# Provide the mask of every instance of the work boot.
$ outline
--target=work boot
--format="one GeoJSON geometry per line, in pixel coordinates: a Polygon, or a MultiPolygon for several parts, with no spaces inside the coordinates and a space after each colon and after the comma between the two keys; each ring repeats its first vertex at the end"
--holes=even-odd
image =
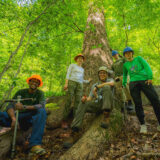
{"type": "Polygon", "coordinates": [[[80,135],[79,129],[77,128],[72,128],[72,132],[71,133],[65,140],[63,144],[63,148],[68,149],[71,147],[72,147],[73,144],[79,139],[80,135]]]}
{"type": "Polygon", "coordinates": [[[106,111],[104,111],[103,114],[103,120],[100,125],[101,127],[106,129],[107,127],[108,129],[109,124],[109,120],[110,116],[109,118],[110,112],[106,111]]]}
{"type": "Polygon", "coordinates": [[[66,121],[62,121],[61,125],[61,129],[62,128],[65,130],[67,130],[69,127],[68,123],[66,121]]]}
{"type": "Polygon", "coordinates": [[[125,103],[125,104],[127,111],[128,114],[134,114],[135,112],[134,105],[133,105],[131,100],[129,100],[129,101],[125,103]]]}
{"type": "Polygon", "coordinates": [[[140,133],[145,134],[147,133],[147,126],[144,124],[140,126],[140,133]]]}
{"type": "Polygon", "coordinates": [[[157,131],[159,131],[160,133],[160,125],[157,126],[157,131]]]}

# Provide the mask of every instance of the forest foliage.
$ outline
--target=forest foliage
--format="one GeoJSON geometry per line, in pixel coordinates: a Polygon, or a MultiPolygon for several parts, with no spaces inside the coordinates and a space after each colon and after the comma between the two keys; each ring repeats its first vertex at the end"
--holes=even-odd
{"type": "Polygon", "coordinates": [[[160,8],[160,0],[93,0],[1,0],[0,3],[0,75],[0,100],[8,96],[11,97],[18,89],[27,87],[26,79],[33,74],[38,74],[42,76],[44,84],[41,90],[45,91],[46,96],[56,95],[60,95],[64,94],[63,87],[67,70],[70,63],[74,63],[74,56],[82,51],[84,34],[85,34],[88,13],[91,3],[95,5],[97,8],[101,8],[105,15],[107,38],[111,49],[114,49],[119,51],[121,55],[125,46],[129,46],[133,48],[135,52],[135,56],[143,56],[149,63],[153,71],[154,77],[154,84],[160,84],[160,59],[160,28],[159,24],[160,8]],[[11,59],[7,67],[6,66],[9,59],[11,59]],[[12,86],[11,95],[9,91],[12,86]]]}

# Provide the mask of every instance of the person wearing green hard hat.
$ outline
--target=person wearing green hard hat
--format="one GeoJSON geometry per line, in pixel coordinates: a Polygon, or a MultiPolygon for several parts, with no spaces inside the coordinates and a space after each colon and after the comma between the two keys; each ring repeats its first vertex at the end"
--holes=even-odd
{"type": "Polygon", "coordinates": [[[110,112],[112,111],[113,107],[113,95],[112,90],[113,92],[114,81],[113,79],[108,77],[108,73],[110,72],[106,66],[103,66],[98,69],[98,73],[99,81],[96,83],[92,85],[90,93],[88,97],[84,96],[82,97],[81,102],[78,106],[76,113],[71,125],[72,131],[71,135],[68,137],[64,143],[64,147],[67,148],[71,147],[77,138],[79,132],[81,128],[81,125],[83,121],[84,116],[86,112],[97,113],[103,113],[103,119],[100,125],[103,128],[107,128],[109,124],[110,112]]]}

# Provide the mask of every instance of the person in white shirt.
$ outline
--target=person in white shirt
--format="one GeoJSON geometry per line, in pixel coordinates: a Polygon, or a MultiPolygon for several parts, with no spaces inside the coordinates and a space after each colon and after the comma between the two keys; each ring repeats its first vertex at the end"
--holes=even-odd
{"type": "Polygon", "coordinates": [[[88,83],[92,80],[91,79],[87,80],[84,80],[84,68],[83,70],[82,65],[85,59],[83,55],[82,54],[78,54],[74,59],[76,63],[77,64],[71,64],[68,69],[66,77],[65,85],[64,86],[64,90],[66,90],[67,91],[65,107],[64,108],[63,115],[62,128],[67,129],[68,127],[68,125],[66,121],[71,111],[71,104],[74,97],[74,105],[73,112],[74,116],[77,108],[77,107],[81,100],[83,89],[83,83],[88,83]]]}

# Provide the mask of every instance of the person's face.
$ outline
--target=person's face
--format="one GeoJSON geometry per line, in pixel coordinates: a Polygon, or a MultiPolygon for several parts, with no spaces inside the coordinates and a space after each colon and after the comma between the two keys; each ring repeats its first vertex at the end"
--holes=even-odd
{"type": "Polygon", "coordinates": [[[76,60],[76,61],[78,64],[82,64],[84,60],[83,57],[79,56],[76,60]]]}
{"type": "Polygon", "coordinates": [[[131,61],[133,58],[133,52],[131,51],[127,51],[129,52],[125,52],[125,58],[129,61],[131,61]]]}
{"type": "Polygon", "coordinates": [[[99,77],[100,81],[104,81],[102,82],[106,81],[108,75],[107,72],[102,70],[103,71],[99,71],[99,77]]]}
{"type": "Polygon", "coordinates": [[[112,57],[117,60],[119,58],[119,54],[117,54],[112,57]]]}
{"type": "Polygon", "coordinates": [[[33,90],[36,90],[39,85],[40,85],[40,81],[36,79],[31,79],[29,82],[29,88],[33,90]]]}

